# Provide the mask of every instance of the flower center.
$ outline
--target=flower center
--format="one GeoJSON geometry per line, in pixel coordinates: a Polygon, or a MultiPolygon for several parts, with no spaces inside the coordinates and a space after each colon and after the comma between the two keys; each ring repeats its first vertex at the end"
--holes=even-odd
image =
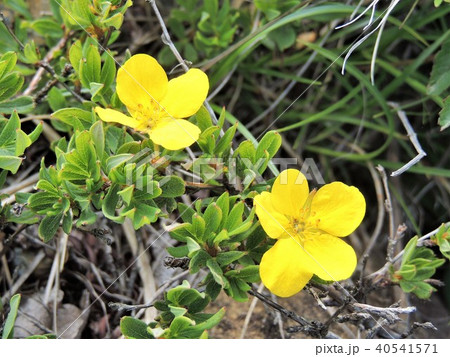
{"type": "Polygon", "coordinates": [[[130,113],[133,117],[139,121],[139,126],[137,129],[141,131],[145,131],[145,129],[150,129],[156,125],[161,118],[167,116],[167,114],[161,106],[153,100],[151,100],[144,104],[139,104],[134,108],[128,108],[130,113]]]}
{"type": "Polygon", "coordinates": [[[305,241],[305,235],[302,233],[307,230],[316,229],[317,225],[313,223],[311,219],[316,213],[311,211],[311,206],[312,200],[316,192],[316,188],[310,192],[310,193],[303,207],[299,210],[299,214],[294,217],[289,217],[290,225],[289,234],[294,237],[303,245],[305,241]]]}

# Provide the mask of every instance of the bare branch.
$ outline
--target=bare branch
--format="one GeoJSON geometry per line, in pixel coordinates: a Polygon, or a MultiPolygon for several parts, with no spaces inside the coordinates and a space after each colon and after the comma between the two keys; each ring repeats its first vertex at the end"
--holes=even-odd
{"type": "Polygon", "coordinates": [[[397,176],[401,174],[406,171],[420,161],[421,159],[427,155],[425,151],[422,148],[417,138],[417,135],[409,121],[404,111],[400,110],[400,106],[396,103],[392,102],[387,102],[391,107],[395,109],[403,125],[407,132],[407,134],[410,140],[418,154],[414,158],[404,165],[399,169],[391,173],[391,176],[397,176]]]}

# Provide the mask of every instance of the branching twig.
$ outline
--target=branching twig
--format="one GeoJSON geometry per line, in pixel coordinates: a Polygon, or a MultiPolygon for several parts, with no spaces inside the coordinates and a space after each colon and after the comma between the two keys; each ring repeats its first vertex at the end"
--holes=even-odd
{"type": "MultiPolygon", "coordinates": [[[[384,276],[385,274],[388,270],[391,263],[387,262],[384,266],[377,271],[367,276],[366,279],[373,279],[375,278],[384,276]]],[[[439,231],[440,227],[439,227],[418,239],[417,244],[417,246],[421,246],[427,240],[434,235],[439,231]]],[[[404,254],[404,250],[403,250],[397,254],[392,260],[392,264],[393,264],[399,260],[403,255],[404,254]]]]}
{"type": "Polygon", "coordinates": [[[380,164],[376,168],[379,172],[381,177],[384,188],[386,200],[385,198],[385,209],[388,214],[389,218],[389,236],[388,241],[387,258],[388,262],[392,262],[393,252],[394,254],[394,248],[396,243],[394,229],[395,226],[394,217],[392,209],[392,202],[388,184],[386,173],[384,168],[380,164]]]}
{"type": "Polygon", "coordinates": [[[298,315],[294,312],[287,309],[255,290],[250,290],[247,292],[251,295],[256,297],[263,302],[281,313],[281,314],[298,323],[301,326],[295,326],[288,329],[289,332],[296,332],[301,331],[311,336],[322,338],[339,338],[333,333],[328,331],[328,328],[321,323],[317,321],[309,321],[298,315]]]}
{"type": "MultiPolygon", "coordinates": [[[[144,0],[151,5],[161,27],[163,33],[161,37],[164,44],[168,45],[170,49],[185,72],[187,72],[189,69],[185,61],[172,41],[166,25],[162,17],[155,0],[144,0]]],[[[210,115],[214,123],[216,125],[218,121],[216,116],[207,99],[204,104],[210,115]]],[[[221,134],[223,135],[223,130],[221,134]]]]}
{"type": "Polygon", "coordinates": [[[404,111],[400,110],[400,106],[396,103],[392,102],[388,102],[389,105],[396,110],[398,116],[407,132],[407,134],[417,153],[417,154],[414,158],[404,165],[399,169],[391,173],[391,176],[397,176],[401,174],[406,171],[421,160],[421,159],[427,155],[425,151],[422,148],[417,138],[417,135],[409,121],[404,111]]]}

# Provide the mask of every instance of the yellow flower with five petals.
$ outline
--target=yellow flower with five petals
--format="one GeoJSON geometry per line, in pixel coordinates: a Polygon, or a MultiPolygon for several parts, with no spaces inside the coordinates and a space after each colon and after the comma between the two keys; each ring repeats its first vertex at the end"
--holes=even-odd
{"type": "Polygon", "coordinates": [[[170,150],[177,150],[185,148],[193,144],[199,138],[200,130],[197,126],[182,118],[190,117],[198,111],[206,98],[209,88],[209,83],[207,75],[199,69],[191,69],[184,74],[169,81],[163,68],[153,57],[143,54],[138,54],[133,56],[118,70],[116,90],[119,98],[126,107],[131,116],[126,115],[116,110],[96,107],[95,111],[103,121],[119,123],[133,128],[138,131],[148,133],[154,143],[170,150]]]}
{"type": "Polygon", "coordinates": [[[263,283],[271,292],[281,297],[289,297],[300,291],[314,275],[323,280],[330,281],[344,280],[351,276],[356,266],[357,260],[355,252],[352,247],[339,238],[351,234],[360,224],[365,214],[366,205],[364,197],[356,187],[346,185],[341,182],[335,182],[325,185],[318,190],[309,191],[308,183],[304,175],[299,170],[289,169],[282,172],[274,182],[271,192],[263,192],[254,198],[256,213],[263,228],[269,237],[277,239],[276,243],[263,255],[260,266],[260,275],[263,283]]]}

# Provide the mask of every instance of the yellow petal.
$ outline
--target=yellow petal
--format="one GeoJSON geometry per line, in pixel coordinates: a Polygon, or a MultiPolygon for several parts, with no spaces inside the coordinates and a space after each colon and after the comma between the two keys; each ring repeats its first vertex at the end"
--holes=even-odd
{"type": "Polygon", "coordinates": [[[267,192],[263,192],[255,197],[254,198],[255,211],[264,230],[270,238],[279,238],[286,237],[287,233],[286,232],[289,222],[287,218],[282,214],[275,209],[272,203],[273,194],[267,192]]]}
{"type": "Polygon", "coordinates": [[[281,297],[288,297],[293,295],[300,291],[307,283],[311,278],[313,274],[308,265],[309,259],[306,258],[303,248],[291,237],[286,239],[278,240],[272,248],[271,248],[263,255],[260,266],[260,275],[263,283],[271,292],[281,297]]]}
{"type": "Polygon", "coordinates": [[[138,125],[138,121],[133,118],[126,115],[118,111],[111,109],[104,109],[100,107],[96,107],[95,112],[99,115],[100,119],[106,122],[112,122],[121,124],[129,127],[136,128],[138,125]]]}
{"type": "Polygon", "coordinates": [[[118,71],[116,90],[121,101],[131,110],[140,110],[151,107],[150,102],[160,102],[166,93],[168,85],[168,81],[167,76],[164,70],[154,58],[148,55],[142,54],[132,56],[118,71]]]}
{"type": "Polygon", "coordinates": [[[276,210],[288,216],[294,217],[298,217],[300,209],[302,208],[309,194],[309,190],[308,183],[304,175],[300,171],[293,169],[287,169],[280,173],[280,174],[275,181],[272,188],[272,201],[276,210]]]}
{"type": "Polygon", "coordinates": [[[150,130],[150,139],[155,143],[169,150],[179,150],[190,146],[197,140],[201,131],[197,126],[184,119],[171,119],[167,118],[160,121],[150,130]]]}
{"type": "Polygon", "coordinates": [[[364,217],[365,213],[366,205],[364,197],[356,187],[346,185],[340,182],[334,182],[323,186],[318,190],[312,201],[310,219],[310,223],[320,229],[334,236],[343,237],[352,233],[359,225],[364,217]]]}
{"type": "Polygon", "coordinates": [[[310,262],[309,265],[311,270],[320,278],[327,281],[337,281],[349,278],[353,273],[356,267],[357,261],[356,254],[352,247],[339,238],[326,234],[311,234],[305,232],[306,241],[304,245],[306,251],[310,262]]]}
{"type": "Polygon", "coordinates": [[[196,113],[199,109],[206,98],[209,88],[209,81],[207,75],[202,71],[198,69],[190,69],[188,72],[180,76],[169,81],[166,95],[161,102],[161,106],[167,111],[168,115],[174,118],[186,118],[196,113]]]}

